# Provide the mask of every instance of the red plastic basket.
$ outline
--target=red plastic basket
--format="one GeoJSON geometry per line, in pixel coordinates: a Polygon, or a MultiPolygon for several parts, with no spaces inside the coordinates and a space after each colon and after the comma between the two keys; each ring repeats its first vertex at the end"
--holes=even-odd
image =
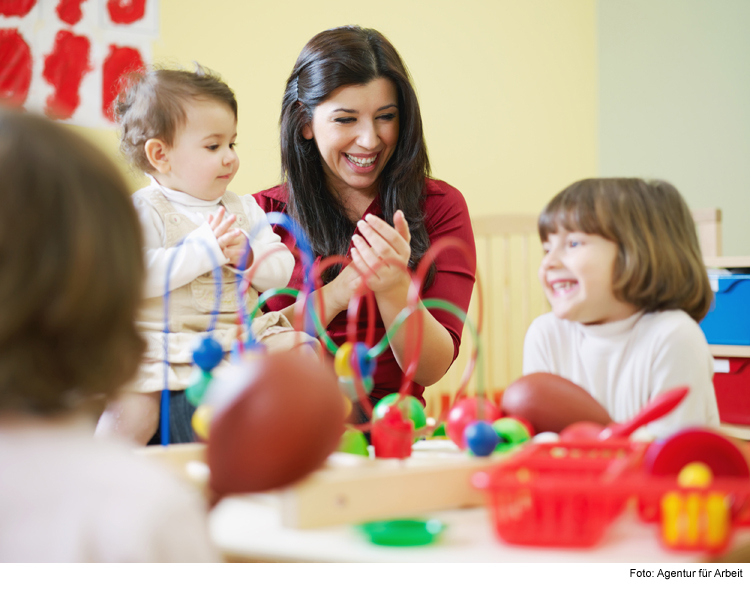
{"type": "Polygon", "coordinates": [[[624,478],[637,464],[646,446],[626,440],[615,441],[532,444],[492,471],[476,472],[472,478],[473,486],[486,492],[497,535],[504,541],[515,544],[542,546],[583,547],[595,545],[601,538],[606,527],[619,515],[632,491],[622,485],[624,478]]]}

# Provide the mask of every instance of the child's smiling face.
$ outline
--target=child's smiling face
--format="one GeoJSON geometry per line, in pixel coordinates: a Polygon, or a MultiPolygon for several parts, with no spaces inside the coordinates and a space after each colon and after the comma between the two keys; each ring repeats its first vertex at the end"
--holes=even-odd
{"type": "Polygon", "coordinates": [[[596,234],[589,234],[558,228],[557,232],[548,235],[543,245],[545,253],[539,269],[539,278],[554,313],[559,318],[589,324],[600,324],[625,319],[637,311],[635,306],[617,299],[613,292],[613,276],[618,247],[616,243],[596,234]]]}
{"type": "Polygon", "coordinates": [[[185,105],[186,122],[184,126],[178,130],[172,146],[165,148],[169,166],[167,172],[157,177],[160,183],[171,189],[182,191],[201,200],[212,201],[219,198],[225,193],[239,166],[239,159],[234,148],[237,132],[237,124],[233,111],[227,106],[215,100],[192,100],[185,105]]]}

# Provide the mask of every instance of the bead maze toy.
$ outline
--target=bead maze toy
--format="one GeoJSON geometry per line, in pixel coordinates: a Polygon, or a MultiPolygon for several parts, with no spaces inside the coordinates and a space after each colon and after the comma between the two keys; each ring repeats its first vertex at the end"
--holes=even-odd
{"type": "MultiPolygon", "coordinates": [[[[315,263],[307,239],[293,220],[282,214],[269,214],[268,221],[286,228],[295,237],[297,254],[302,262],[304,281],[302,289],[280,288],[263,292],[252,312],[244,309],[244,292],[253,280],[249,272],[239,285],[238,334],[231,358],[238,369],[229,381],[212,377],[212,372],[223,357],[222,347],[210,336],[217,312],[213,310],[208,330],[192,357],[198,369],[186,395],[197,408],[192,420],[195,433],[207,443],[207,452],[194,448],[194,459],[207,458],[211,471],[211,488],[222,494],[275,489],[293,483],[320,466],[331,451],[331,439],[342,440],[341,448],[358,450],[362,458],[367,450],[363,434],[370,430],[375,458],[366,460],[373,469],[320,470],[285,493],[285,523],[301,526],[320,523],[320,499],[316,500],[317,510],[306,500],[329,491],[328,483],[335,481],[336,495],[332,506],[346,509],[326,518],[335,522],[390,515],[399,508],[380,501],[373,504],[377,511],[366,510],[353,492],[343,504],[342,478],[328,479],[332,472],[345,472],[347,482],[367,481],[373,494],[401,485],[422,493],[399,499],[400,512],[479,504],[482,498],[469,485],[469,473],[485,464],[479,456],[489,456],[500,442],[509,443],[494,431],[489,421],[500,418],[500,411],[482,396],[467,398],[465,394],[474,366],[481,361],[478,345],[478,329],[481,325],[481,303],[476,329],[463,311],[448,301],[432,299],[418,300],[425,274],[441,250],[454,247],[469,253],[465,244],[447,238],[433,245],[423,259],[412,276],[407,305],[378,344],[374,342],[374,295],[366,288],[367,275],[351,301],[347,313],[347,341],[337,346],[321,324],[322,308],[317,312],[311,295],[320,285],[320,275],[327,267],[345,262],[343,257],[332,257],[315,263]],[[470,327],[475,345],[452,409],[444,399],[439,420],[427,422],[422,405],[409,394],[420,351],[421,316],[413,313],[421,308],[445,310],[459,318],[470,327]],[[265,354],[252,334],[252,319],[266,301],[276,295],[290,295],[296,299],[294,325],[316,336],[332,356],[338,389],[332,386],[325,362],[292,381],[286,380],[281,365],[293,366],[296,362],[265,354]],[[324,384],[328,391],[339,390],[339,399],[359,404],[372,421],[361,425],[349,425],[345,431],[340,420],[318,425],[319,432],[313,433],[283,415],[296,404],[308,404],[311,391],[324,384]],[[388,340],[403,327],[407,330],[407,357],[401,389],[380,401],[373,409],[369,399],[378,356],[388,347],[388,340]],[[414,440],[431,435],[445,419],[450,437],[472,452],[429,461],[424,457],[409,461],[414,440]],[[356,323],[362,299],[366,301],[368,324],[364,342],[356,342],[356,323]],[[262,421],[248,408],[273,400],[279,412],[267,413],[262,421]],[[483,434],[464,438],[465,427],[487,418],[478,428],[483,434]],[[383,469],[385,457],[401,460],[401,470],[383,469]],[[419,480],[433,483],[429,493],[415,483],[419,480]],[[292,392],[306,391],[295,401],[292,392]],[[275,373],[264,369],[275,364],[275,373]],[[288,450],[280,456],[279,447],[288,450]],[[306,463],[299,458],[312,458],[306,463]],[[295,469],[280,469],[292,465],[295,469]]],[[[166,342],[169,337],[168,295],[165,299],[165,386],[162,396],[162,444],[168,444],[169,433],[166,342]]],[[[218,268],[214,270],[217,309],[222,287],[218,268]]],[[[331,417],[340,414],[333,403],[321,394],[318,399],[325,400],[331,417]]],[[[402,264],[395,261],[385,261],[381,264],[402,264]]]]}

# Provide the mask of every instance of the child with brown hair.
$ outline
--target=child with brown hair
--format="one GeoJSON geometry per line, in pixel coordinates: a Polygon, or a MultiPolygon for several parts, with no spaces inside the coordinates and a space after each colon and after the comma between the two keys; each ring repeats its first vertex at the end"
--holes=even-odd
{"type": "Polygon", "coordinates": [[[580,180],[559,193],[540,214],[538,226],[545,253],[539,269],[539,278],[553,311],[538,318],[530,326],[524,343],[523,373],[548,372],[569,379],[593,396],[584,406],[551,399],[553,392],[509,391],[502,402],[506,412],[527,417],[533,423],[541,408],[558,407],[562,424],[585,420],[625,422],[638,413],[653,397],[666,390],[685,384],[691,388],[687,397],[673,412],[645,427],[650,436],[664,436],[689,425],[718,426],[718,411],[712,382],[713,362],[705,337],[697,323],[707,314],[713,297],[690,210],[679,192],[667,182],[622,178],[580,180]]]}
{"type": "Polygon", "coordinates": [[[99,151],[63,126],[38,117],[0,110],[0,414],[0,562],[143,561],[206,561],[218,558],[208,541],[205,508],[201,499],[170,476],[118,444],[93,440],[92,400],[115,392],[135,371],[145,346],[133,323],[141,298],[144,273],[139,222],[124,182],[112,163],[99,151]]]}
{"type": "MultiPolygon", "coordinates": [[[[227,189],[240,165],[235,149],[237,130],[237,103],[233,91],[217,76],[198,67],[196,72],[162,69],[135,73],[115,103],[115,111],[120,127],[122,151],[152,182],[132,196],[142,224],[147,272],[144,304],[139,313],[138,325],[148,344],[137,378],[125,387],[121,396],[104,411],[96,431],[99,435],[118,434],[144,445],[156,434],[160,413],[160,393],[165,387],[164,361],[166,353],[169,363],[167,381],[174,403],[172,442],[191,441],[190,416],[193,407],[186,403],[184,393],[191,380],[193,350],[201,336],[206,336],[214,309],[218,312],[212,336],[227,353],[238,335],[237,317],[241,304],[249,314],[258,302],[258,291],[287,286],[295,259],[274,232],[251,195],[239,196],[227,189]],[[242,304],[238,295],[238,285],[248,273],[253,277],[242,304]],[[168,348],[165,352],[164,298],[169,297],[169,324],[168,348]],[[221,299],[216,303],[214,266],[221,266],[221,299]],[[249,260],[243,261],[248,239],[251,243],[249,260]]],[[[271,351],[289,348],[300,342],[316,342],[305,334],[294,332],[285,316],[275,312],[254,319],[252,327],[256,338],[271,351]]]]}

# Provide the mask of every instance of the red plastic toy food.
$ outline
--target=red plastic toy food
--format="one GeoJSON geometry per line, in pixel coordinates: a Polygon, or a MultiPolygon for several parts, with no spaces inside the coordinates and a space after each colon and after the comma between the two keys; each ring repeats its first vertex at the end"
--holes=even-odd
{"type": "Polygon", "coordinates": [[[336,449],[344,431],[345,405],[333,369],[314,355],[297,350],[271,354],[241,364],[241,391],[227,403],[217,408],[211,424],[211,431],[207,448],[207,458],[211,473],[210,487],[218,494],[253,492],[272,489],[292,483],[319,467],[330,453],[336,449]]]}
{"type": "Polygon", "coordinates": [[[688,386],[682,386],[657,395],[630,420],[624,423],[612,423],[605,428],[593,423],[585,421],[575,423],[565,428],[560,434],[560,441],[573,441],[585,439],[594,439],[625,438],[632,434],[635,430],[671,412],[685,397],[689,391],[688,386]]]}
{"type": "Polygon", "coordinates": [[[414,426],[411,420],[403,417],[402,411],[396,406],[385,406],[382,416],[373,421],[371,435],[375,456],[379,458],[408,458],[411,454],[411,448],[414,437],[414,426]]]}
{"type": "Polygon", "coordinates": [[[548,431],[558,433],[567,426],[577,421],[589,421],[605,426],[612,421],[607,412],[588,392],[576,384],[558,375],[540,372],[526,375],[512,383],[506,388],[502,401],[502,409],[506,414],[528,420],[537,433],[548,431]]]}

